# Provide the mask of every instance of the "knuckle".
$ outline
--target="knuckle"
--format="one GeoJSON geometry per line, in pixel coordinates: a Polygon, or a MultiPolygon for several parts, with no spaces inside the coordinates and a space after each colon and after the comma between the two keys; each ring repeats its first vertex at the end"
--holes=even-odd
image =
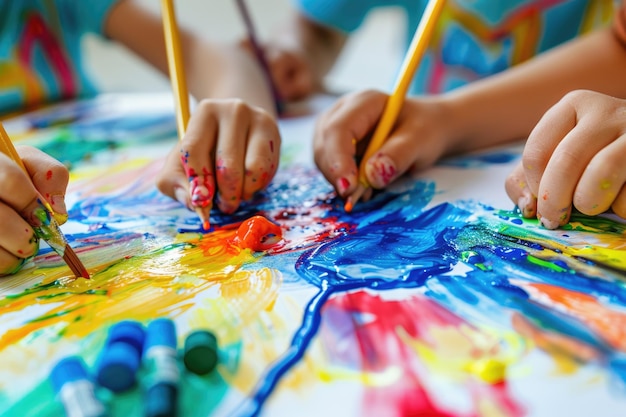
{"type": "Polygon", "coordinates": [[[591,91],[579,89],[580,90],[576,90],[570,91],[564,95],[560,101],[565,104],[575,105],[581,102],[588,100],[589,96],[593,94],[591,91]]]}
{"type": "Polygon", "coordinates": [[[2,189],[6,192],[9,193],[20,188],[19,186],[20,180],[24,178],[23,173],[16,167],[18,166],[10,165],[0,170],[0,184],[2,185],[2,189]]]}
{"type": "Polygon", "coordinates": [[[197,105],[197,111],[200,113],[205,114],[210,113],[214,110],[216,102],[215,100],[209,99],[202,99],[197,105]]]}

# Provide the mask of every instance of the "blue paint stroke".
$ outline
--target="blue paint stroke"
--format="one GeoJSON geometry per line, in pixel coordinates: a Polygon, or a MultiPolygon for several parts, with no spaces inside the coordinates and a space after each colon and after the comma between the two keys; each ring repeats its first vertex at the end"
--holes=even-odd
{"type": "Polygon", "coordinates": [[[483,168],[495,164],[506,164],[516,160],[520,157],[519,152],[496,152],[492,153],[469,155],[451,158],[447,158],[442,160],[437,163],[438,166],[452,167],[469,169],[470,168],[483,168]]]}
{"type": "MultiPolygon", "coordinates": [[[[597,279],[569,267],[562,254],[535,243],[504,234],[495,227],[501,220],[501,213],[491,212],[491,219],[469,220],[474,212],[446,203],[422,212],[419,206],[401,205],[388,192],[364,210],[356,210],[351,220],[359,225],[354,233],[347,234],[308,250],[301,255],[296,264],[296,273],[320,290],[304,311],[303,321],[288,349],[267,371],[245,405],[243,415],[257,415],[280,380],[303,356],[321,326],[323,304],[331,295],[358,289],[385,290],[401,288],[425,288],[425,294],[446,307],[449,311],[459,313],[459,307],[473,306],[480,323],[489,323],[509,329],[511,313],[519,313],[537,327],[580,341],[593,349],[617,370],[626,369],[620,362],[610,359],[620,354],[577,317],[553,310],[530,299],[525,290],[511,283],[510,277],[529,282],[547,283],[626,305],[626,296],[620,276],[607,272],[606,279],[597,279]],[[464,275],[453,273],[453,269],[469,251],[473,254],[465,258],[469,265],[484,264],[484,269],[476,268],[464,275]],[[531,253],[549,262],[552,256],[555,268],[548,268],[529,261],[531,253]],[[418,215],[407,218],[406,211],[420,211],[418,215]],[[446,291],[430,289],[435,282],[446,291]]],[[[431,188],[426,184],[417,184],[414,199],[431,188]]],[[[333,213],[343,220],[348,219],[341,213],[333,213]]],[[[407,199],[406,195],[394,197],[407,199]]],[[[511,228],[518,227],[513,221],[511,228]]]]}

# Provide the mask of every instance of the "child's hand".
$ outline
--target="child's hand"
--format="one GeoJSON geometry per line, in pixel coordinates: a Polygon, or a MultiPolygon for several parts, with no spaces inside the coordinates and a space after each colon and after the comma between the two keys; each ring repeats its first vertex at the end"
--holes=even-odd
{"type": "Polygon", "coordinates": [[[11,274],[18,271],[26,259],[36,254],[38,247],[38,241],[31,226],[27,220],[32,218],[34,209],[39,206],[37,192],[46,199],[56,213],[62,218],[67,216],[64,198],[69,176],[67,168],[59,162],[35,148],[22,146],[16,148],[28,171],[28,175],[15,163],[5,155],[0,152],[0,219],[0,276],[11,274]]]}
{"type": "Polygon", "coordinates": [[[580,91],[570,92],[545,114],[531,133],[524,149],[522,161],[509,176],[506,182],[507,193],[526,217],[538,217],[545,228],[554,229],[567,223],[573,206],[579,211],[588,215],[597,215],[610,209],[621,217],[626,218],[626,101],[590,91],[580,91]]]}
{"type": "MultiPolygon", "coordinates": [[[[316,164],[330,183],[334,186],[339,196],[345,198],[355,191],[358,179],[358,167],[355,158],[362,155],[365,151],[368,141],[382,114],[388,95],[377,91],[365,91],[345,96],[321,116],[316,126],[314,138],[314,151],[316,164]]],[[[366,163],[366,173],[369,184],[376,189],[384,188],[390,183],[408,170],[421,170],[431,165],[450,148],[449,134],[446,130],[446,124],[441,107],[433,101],[407,99],[392,131],[384,144],[366,163]]]]}
{"type": "MultiPolygon", "coordinates": [[[[276,44],[269,44],[264,47],[264,56],[266,60],[274,83],[281,99],[288,101],[294,101],[303,99],[314,93],[319,87],[320,82],[316,78],[311,64],[304,53],[295,48],[289,48],[276,44]]],[[[254,54],[253,48],[248,40],[242,42],[243,47],[254,54]]]]}
{"type": "Polygon", "coordinates": [[[157,180],[157,186],[165,194],[177,200],[190,209],[203,207],[208,211],[211,207],[214,198],[220,210],[225,213],[232,213],[239,207],[241,200],[250,200],[255,192],[263,189],[270,183],[278,168],[281,140],[275,120],[265,110],[248,105],[237,99],[225,99],[223,100],[204,100],[200,102],[189,122],[186,135],[169,154],[164,167],[157,180]]]}

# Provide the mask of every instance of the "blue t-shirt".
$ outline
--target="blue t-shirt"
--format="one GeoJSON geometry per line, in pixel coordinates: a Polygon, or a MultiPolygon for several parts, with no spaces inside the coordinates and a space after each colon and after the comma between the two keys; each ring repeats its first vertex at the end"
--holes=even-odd
{"type": "MultiPolygon", "coordinates": [[[[413,94],[424,94],[445,92],[478,79],[497,73],[532,57],[555,46],[574,38],[580,34],[610,24],[613,13],[613,0],[447,0],[429,47],[416,74],[412,88],[413,94]]],[[[407,14],[407,47],[428,1],[425,0],[295,0],[303,14],[314,21],[347,33],[352,32],[358,28],[372,9],[385,6],[401,7],[407,14]]]]}
{"type": "Polygon", "coordinates": [[[44,103],[95,94],[95,87],[87,76],[81,51],[81,41],[84,34],[88,33],[103,34],[105,20],[111,8],[118,0],[0,0],[0,113],[19,110],[44,103]]]}

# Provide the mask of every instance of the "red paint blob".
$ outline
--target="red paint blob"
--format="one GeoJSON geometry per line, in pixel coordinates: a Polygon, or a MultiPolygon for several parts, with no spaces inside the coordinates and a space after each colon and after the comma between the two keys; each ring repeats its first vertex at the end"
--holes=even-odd
{"type": "Polygon", "coordinates": [[[48,170],[46,174],[46,179],[49,180],[51,179],[53,174],[51,170],[48,170]]]}

